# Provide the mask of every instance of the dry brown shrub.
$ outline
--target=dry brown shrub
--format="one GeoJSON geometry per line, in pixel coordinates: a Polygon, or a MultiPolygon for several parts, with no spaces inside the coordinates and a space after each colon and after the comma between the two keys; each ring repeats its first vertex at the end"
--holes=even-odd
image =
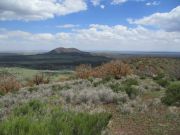
{"type": "Polygon", "coordinates": [[[157,75],[159,73],[158,69],[154,66],[152,65],[148,65],[143,64],[139,65],[139,66],[136,72],[137,72],[138,75],[143,76],[148,76],[152,77],[157,75]]]}
{"type": "Polygon", "coordinates": [[[90,77],[90,74],[92,69],[90,65],[82,64],[80,66],[76,67],[76,76],[79,78],[86,79],[90,77]]]}
{"type": "Polygon", "coordinates": [[[132,72],[132,71],[129,65],[122,62],[123,61],[115,60],[117,61],[112,61],[109,63],[103,64],[102,66],[102,70],[104,73],[104,77],[107,76],[112,76],[116,78],[117,79],[122,78],[120,77],[125,76],[133,73],[132,72]]]}
{"type": "Polygon", "coordinates": [[[170,77],[175,79],[180,80],[180,70],[179,65],[174,65],[176,66],[171,67],[173,66],[169,66],[168,73],[170,77]]]}
{"type": "Polygon", "coordinates": [[[20,82],[16,79],[16,77],[9,73],[5,72],[1,72],[0,75],[0,91],[4,93],[12,92],[15,91],[19,90],[22,86],[20,82]]]}
{"type": "Polygon", "coordinates": [[[95,67],[92,71],[91,69],[90,76],[92,77],[99,78],[105,76],[104,72],[101,66],[97,66],[99,67],[95,67]]]}
{"type": "Polygon", "coordinates": [[[109,76],[111,76],[117,79],[122,78],[120,77],[128,75],[132,73],[132,70],[129,65],[122,62],[123,61],[115,60],[117,61],[112,61],[108,63],[102,65],[94,68],[89,67],[91,66],[85,65],[80,65],[80,66],[76,68],[77,77],[84,79],[87,78],[92,77],[99,78],[103,78],[109,76]]]}
{"type": "Polygon", "coordinates": [[[37,74],[32,78],[33,79],[28,81],[28,86],[38,85],[43,84],[48,84],[50,81],[50,77],[42,73],[38,74],[37,74]]]}

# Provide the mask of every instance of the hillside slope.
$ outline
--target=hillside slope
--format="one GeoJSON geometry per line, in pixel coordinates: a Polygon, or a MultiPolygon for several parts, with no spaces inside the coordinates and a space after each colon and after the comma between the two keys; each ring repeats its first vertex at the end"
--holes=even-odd
{"type": "Polygon", "coordinates": [[[79,50],[75,48],[68,48],[61,47],[57,48],[47,53],[50,54],[69,54],[67,53],[72,54],[90,54],[88,52],[84,52],[79,50]]]}

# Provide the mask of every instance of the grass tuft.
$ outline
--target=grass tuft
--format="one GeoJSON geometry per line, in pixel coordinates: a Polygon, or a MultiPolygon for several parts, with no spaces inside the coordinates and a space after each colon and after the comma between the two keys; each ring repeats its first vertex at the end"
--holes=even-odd
{"type": "Polygon", "coordinates": [[[106,127],[111,117],[111,115],[107,113],[87,114],[89,113],[78,113],[70,111],[65,111],[62,109],[58,107],[51,107],[49,111],[47,110],[47,106],[43,105],[40,101],[35,100],[33,101],[28,102],[30,103],[25,104],[20,107],[15,109],[10,117],[4,120],[0,123],[0,135],[61,135],[59,134],[66,135],[101,135],[101,131],[106,127]],[[44,112],[43,114],[41,113],[44,112]]]}

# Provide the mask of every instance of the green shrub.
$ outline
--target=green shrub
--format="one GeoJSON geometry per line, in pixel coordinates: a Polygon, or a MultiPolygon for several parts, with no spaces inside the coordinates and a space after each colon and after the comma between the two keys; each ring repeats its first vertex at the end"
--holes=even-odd
{"type": "Polygon", "coordinates": [[[5,94],[1,89],[0,92],[0,96],[4,96],[5,94]]]}
{"type": "Polygon", "coordinates": [[[130,86],[134,85],[138,85],[138,81],[134,79],[128,79],[124,81],[123,80],[122,84],[130,86]]]}
{"type": "Polygon", "coordinates": [[[120,83],[116,83],[114,84],[110,84],[109,86],[113,91],[117,93],[117,92],[122,91],[124,91],[125,90],[123,85],[119,84],[120,83]]]}
{"type": "Polygon", "coordinates": [[[165,75],[162,73],[158,74],[157,76],[153,77],[153,80],[155,80],[155,82],[159,84],[159,85],[163,87],[167,87],[169,84],[169,82],[166,78],[165,80],[165,75]]]}
{"type": "Polygon", "coordinates": [[[128,94],[129,98],[134,99],[139,93],[138,89],[135,88],[131,86],[126,86],[124,87],[127,94],[128,94]]]}
{"type": "Polygon", "coordinates": [[[71,89],[71,87],[67,84],[63,85],[65,86],[61,85],[53,85],[52,88],[53,91],[58,91],[71,89]]]}
{"type": "Polygon", "coordinates": [[[95,78],[89,77],[88,80],[89,82],[93,83],[94,79],[95,78]]]}
{"type": "Polygon", "coordinates": [[[167,89],[165,95],[162,99],[162,102],[167,105],[171,105],[180,106],[180,82],[175,82],[171,84],[170,84],[167,89]]]}
{"type": "Polygon", "coordinates": [[[39,89],[36,87],[31,87],[27,90],[30,92],[37,91],[39,89]]]}
{"type": "Polygon", "coordinates": [[[54,113],[53,114],[49,126],[50,124],[50,130],[52,134],[52,135],[56,135],[56,134],[61,132],[62,134],[71,135],[100,135],[103,128],[106,127],[111,116],[110,115],[106,113],[96,114],[91,115],[87,113],[83,113],[67,112],[63,112],[60,110],[54,113]]]}
{"type": "Polygon", "coordinates": [[[129,98],[134,99],[139,93],[138,89],[134,88],[133,86],[128,83],[126,84],[122,84],[116,83],[114,84],[110,84],[109,87],[115,92],[123,91],[121,92],[125,91],[129,97],[129,98]]]}
{"type": "Polygon", "coordinates": [[[146,80],[146,76],[140,76],[140,79],[144,80],[145,78],[146,80]]]}
{"type": "Polygon", "coordinates": [[[90,113],[80,113],[68,111],[65,111],[58,107],[51,106],[51,107],[47,109],[47,105],[43,106],[41,102],[37,101],[32,101],[28,103],[19,108],[16,108],[13,114],[8,118],[0,122],[0,135],[101,135],[101,131],[106,127],[111,117],[111,115],[106,113],[88,114],[90,113]],[[41,114],[42,110],[45,114],[41,114]]]}
{"type": "Polygon", "coordinates": [[[103,78],[102,81],[104,83],[106,83],[112,80],[114,78],[111,76],[107,76],[103,78]]]}
{"type": "Polygon", "coordinates": [[[158,79],[160,80],[156,80],[156,81],[159,85],[163,87],[167,87],[169,85],[169,81],[165,79],[158,79]]]}
{"type": "Polygon", "coordinates": [[[96,87],[101,84],[105,84],[112,80],[112,77],[108,76],[109,77],[102,78],[102,80],[98,81],[93,83],[93,86],[96,87]]]}
{"type": "Polygon", "coordinates": [[[124,89],[128,95],[130,97],[128,98],[134,99],[139,93],[138,89],[134,88],[133,85],[138,85],[139,84],[137,80],[133,79],[128,79],[122,82],[123,85],[124,83],[124,89]]]}
{"type": "Polygon", "coordinates": [[[96,87],[101,84],[101,81],[97,81],[99,82],[95,82],[94,81],[93,86],[96,87]]]}
{"type": "Polygon", "coordinates": [[[52,88],[53,91],[58,91],[62,90],[62,86],[60,85],[53,85],[52,88]]]}
{"type": "Polygon", "coordinates": [[[40,101],[36,100],[33,100],[28,103],[18,107],[14,109],[14,114],[15,116],[26,115],[30,113],[37,113],[41,112],[43,105],[40,101]]]}
{"type": "Polygon", "coordinates": [[[155,80],[159,80],[164,78],[166,76],[162,73],[161,73],[156,76],[152,78],[155,80]]]}

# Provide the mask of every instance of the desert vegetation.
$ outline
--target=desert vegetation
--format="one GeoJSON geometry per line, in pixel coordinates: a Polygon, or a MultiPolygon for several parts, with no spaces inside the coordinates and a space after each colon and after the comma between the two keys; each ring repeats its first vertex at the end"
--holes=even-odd
{"type": "Polygon", "coordinates": [[[0,0],[0,135],[180,135],[180,0],[0,0]]]}
{"type": "Polygon", "coordinates": [[[157,135],[155,134],[178,135],[180,132],[179,128],[180,126],[180,96],[180,83],[179,79],[171,74],[170,69],[173,69],[173,65],[178,65],[178,61],[173,59],[170,61],[166,61],[166,64],[160,63],[155,66],[156,70],[151,73],[148,71],[142,69],[146,67],[137,68],[141,65],[151,64],[152,66],[157,60],[159,63],[159,59],[138,59],[127,60],[126,62],[118,60],[105,63],[100,66],[94,67],[90,65],[81,65],[76,68],[75,72],[66,72],[62,74],[55,72],[51,74],[46,74],[41,71],[36,71],[31,75],[26,75],[26,80],[22,76],[24,75],[15,74],[10,71],[6,72],[5,78],[12,75],[17,82],[21,84],[17,89],[11,88],[7,91],[1,90],[0,101],[0,134],[5,135],[22,135],[26,134],[33,135],[54,135],[58,134],[77,135],[132,135],[136,134],[143,135],[157,135]],[[169,64],[166,68],[161,66],[169,64]],[[65,80],[61,78],[68,78],[65,80]]]}

